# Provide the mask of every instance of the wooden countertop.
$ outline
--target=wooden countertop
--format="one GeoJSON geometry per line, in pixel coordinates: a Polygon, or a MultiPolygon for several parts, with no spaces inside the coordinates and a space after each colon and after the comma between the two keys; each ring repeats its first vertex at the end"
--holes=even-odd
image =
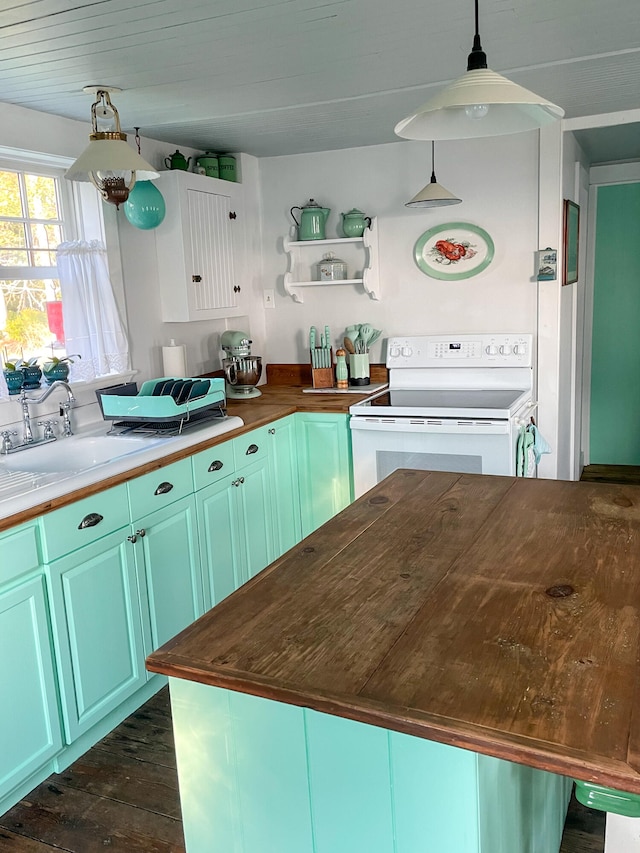
{"type": "Polygon", "coordinates": [[[638,656],[640,633],[640,487],[403,470],[393,474],[151,656],[149,670],[311,708],[640,794],[640,701],[638,656]]]}
{"type": "MultiPolygon", "coordinates": [[[[243,400],[227,400],[227,415],[240,417],[244,423],[244,427],[223,434],[130,469],[126,472],[111,476],[91,485],[74,489],[71,484],[68,490],[56,497],[0,519],[0,532],[30,520],[48,512],[170,464],[212,446],[230,440],[251,430],[298,411],[325,413],[348,413],[350,405],[366,397],[370,392],[364,386],[362,394],[314,394],[304,393],[304,372],[295,369],[290,374],[291,383],[286,384],[287,375],[281,371],[275,375],[280,384],[259,386],[263,396],[243,400]],[[299,380],[302,375],[303,384],[291,384],[299,380]]],[[[299,368],[294,364],[290,368],[299,368]]]]}

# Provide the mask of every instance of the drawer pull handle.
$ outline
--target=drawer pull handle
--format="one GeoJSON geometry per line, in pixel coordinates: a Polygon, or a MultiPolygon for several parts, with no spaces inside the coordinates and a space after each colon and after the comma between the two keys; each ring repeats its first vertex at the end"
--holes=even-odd
{"type": "Polygon", "coordinates": [[[156,496],[168,493],[174,488],[173,484],[166,481],[163,481],[157,488],[154,493],[156,496]]]}
{"type": "Polygon", "coordinates": [[[254,444],[251,444],[246,451],[246,455],[251,455],[257,453],[259,449],[258,445],[254,444]]]}
{"type": "Polygon", "coordinates": [[[84,517],[78,526],[78,529],[81,530],[95,526],[103,520],[103,516],[97,513],[90,513],[84,517]]]}
{"type": "Polygon", "coordinates": [[[212,472],[220,470],[223,468],[223,462],[219,460],[214,460],[211,464],[208,469],[208,472],[212,472]]]}

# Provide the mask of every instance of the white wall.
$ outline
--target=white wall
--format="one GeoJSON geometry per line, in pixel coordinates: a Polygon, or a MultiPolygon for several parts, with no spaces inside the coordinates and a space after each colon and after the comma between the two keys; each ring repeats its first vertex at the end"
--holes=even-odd
{"type": "MultiPolygon", "coordinates": [[[[275,310],[265,311],[269,361],[288,363],[308,360],[307,343],[309,325],[330,325],[336,343],[347,325],[366,321],[383,330],[383,335],[488,331],[536,332],[536,301],[535,260],[538,207],[538,145],[536,132],[484,140],[442,142],[436,145],[436,172],[439,182],[464,200],[460,205],[427,211],[410,210],[403,204],[428,182],[431,170],[430,143],[406,142],[312,154],[260,159],[260,175],[263,204],[263,287],[277,289],[275,310]],[[304,290],[304,304],[295,303],[283,290],[283,276],[288,264],[281,244],[291,225],[290,207],[304,204],[311,197],[332,210],[327,225],[327,237],[339,234],[340,213],[355,207],[378,217],[382,300],[375,303],[354,286],[311,287],[304,290]],[[482,274],[462,282],[442,282],[422,273],[413,260],[414,244],[423,232],[438,224],[460,221],[473,223],[485,229],[495,242],[495,260],[482,274]]],[[[384,361],[383,340],[373,346],[372,361],[384,361]]]]}

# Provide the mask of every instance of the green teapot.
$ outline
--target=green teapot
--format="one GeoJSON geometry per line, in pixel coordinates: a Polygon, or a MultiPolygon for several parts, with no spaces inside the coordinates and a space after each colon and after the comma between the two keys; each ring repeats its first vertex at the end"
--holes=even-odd
{"type": "Polygon", "coordinates": [[[310,199],[308,203],[301,207],[295,206],[291,208],[290,213],[298,229],[298,238],[300,241],[309,240],[325,240],[325,224],[331,209],[321,207],[316,203],[314,199],[310,199]],[[297,220],[294,213],[295,209],[300,211],[300,221],[297,220]]]}
{"type": "Polygon", "coordinates": [[[341,214],[342,218],[342,229],[346,238],[357,238],[362,236],[366,227],[371,227],[371,218],[364,215],[363,211],[353,208],[349,212],[341,214]]]}
{"type": "Polygon", "coordinates": [[[192,158],[185,158],[183,154],[177,149],[171,156],[165,158],[164,162],[167,169],[176,170],[188,170],[189,164],[192,158]]]}

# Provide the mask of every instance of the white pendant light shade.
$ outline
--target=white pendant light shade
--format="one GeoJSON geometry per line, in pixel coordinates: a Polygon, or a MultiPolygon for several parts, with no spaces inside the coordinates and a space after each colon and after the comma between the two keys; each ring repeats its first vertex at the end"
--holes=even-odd
{"type": "Polygon", "coordinates": [[[91,181],[90,173],[109,172],[135,172],[137,180],[151,180],[159,177],[159,173],[132,148],[126,141],[110,139],[98,139],[90,141],[88,147],[72,165],[65,174],[65,178],[74,181],[87,182],[91,181]]]}
{"type": "Polygon", "coordinates": [[[562,108],[524,88],[488,68],[486,55],[481,46],[478,18],[478,0],[474,0],[475,10],[475,32],[472,50],[468,57],[466,74],[454,81],[428,102],[395,126],[395,133],[401,137],[416,140],[439,140],[473,138],[510,134],[538,129],[563,117],[565,112],[562,108]]]}
{"type": "Polygon", "coordinates": [[[432,172],[430,182],[404,206],[414,208],[433,208],[458,204],[463,201],[438,183],[435,175],[434,152],[435,146],[432,140],[432,172]]]}
{"type": "Polygon", "coordinates": [[[502,135],[537,129],[555,121],[564,115],[563,109],[489,69],[471,70],[447,87],[414,113],[397,124],[394,131],[400,137],[417,140],[428,139],[458,139],[502,135]]]}

